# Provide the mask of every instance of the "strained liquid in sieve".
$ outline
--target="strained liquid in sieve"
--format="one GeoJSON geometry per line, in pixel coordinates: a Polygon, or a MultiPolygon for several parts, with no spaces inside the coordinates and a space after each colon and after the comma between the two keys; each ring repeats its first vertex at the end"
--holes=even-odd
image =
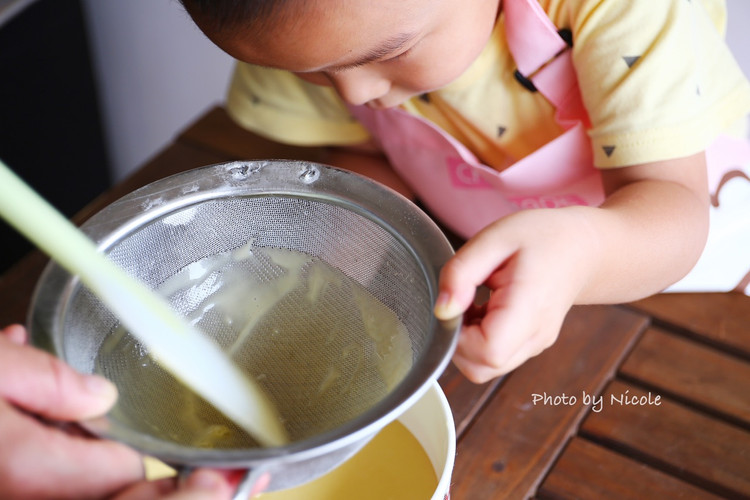
{"type": "MultiPolygon", "coordinates": [[[[407,328],[392,311],[357,282],[319,259],[294,250],[256,247],[250,241],[239,248],[204,258],[187,266],[155,288],[189,321],[217,341],[239,367],[256,380],[272,399],[292,440],[304,439],[338,426],[371,408],[401,381],[412,366],[413,351],[407,328]]],[[[152,435],[189,446],[215,448],[243,448],[257,446],[254,440],[202,399],[187,389],[149,357],[148,352],[122,328],[117,328],[103,342],[96,361],[96,370],[124,389],[112,416],[152,435]]]]}

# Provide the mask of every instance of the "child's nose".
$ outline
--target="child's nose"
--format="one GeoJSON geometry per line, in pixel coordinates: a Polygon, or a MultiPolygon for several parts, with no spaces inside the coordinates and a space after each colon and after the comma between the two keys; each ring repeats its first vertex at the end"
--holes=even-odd
{"type": "Polygon", "coordinates": [[[362,105],[368,102],[382,97],[388,93],[391,87],[391,82],[387,79],[365,68],[353,68],[334,74],[329,77],[340,96],[348,103],[352,105],[362,105]]]}

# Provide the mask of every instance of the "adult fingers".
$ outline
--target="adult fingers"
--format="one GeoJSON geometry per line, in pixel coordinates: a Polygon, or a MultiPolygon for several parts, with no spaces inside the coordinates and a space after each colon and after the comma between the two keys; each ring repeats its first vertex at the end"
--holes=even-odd
{"type": "Polygon", "coordinates": [[[14,324],[0,330],[0,334],[10,341],[18,345],[22,345],[26,343],[27,338],[27,334],[26,330],[22,325],[14,324]]]}
{"type": "Polygon", "coordinates": [[[176,491],[176,480],[172,478],[152,481],[140,481],[127,487],[115,496],[110,500],[152,500],[161,499],[170,494],[176,491]]]}
{"type": "MultiPolygon", "coordinates": [[[[0,336],[0,396],[21,408],[44,417],[57,420],[80,420],[103,414],[113,405],[117,397],[117,391],[114,385],[102,377],[80,374],[54,356],[28,346],[23,346],[9,340],[8,336],[0,336]]],[[[11,337],[18,335],[11,332],[11,337]]]]}
{"type": "Polygon", "coordinates": [[[184,491],[179,492],[168,497],[171,500],[195,500],[204,499],[220,500],[232,498],[233,493],[232,488],[223,475],[218,472],[207,469],[198,469],[190,475],[184,485],[184,491]]]}
{"type": "Polygon", "coordinates": [[[224,476],[219,472],[207,469],[198,469],[191,474],[183,484],[175,479],[165,479],[157,481],[143,481],[129,487],[111,500],[153,500],[157,499],[168,500],[221,500],[230,499],[233,494],[232,488],[224,476]]]}
{"type": "Polygon", "coordinates": [[[2,433],[2,445],[0,449],[0,498],[51,498],[74,499],[97,498],[110,495],[127,485],[143,477],[142,459],[136,452],[119,443],[66,434],[59,429],[42,423],[33,416],[23,412],[0,398],[0,429],[2,433]]]}

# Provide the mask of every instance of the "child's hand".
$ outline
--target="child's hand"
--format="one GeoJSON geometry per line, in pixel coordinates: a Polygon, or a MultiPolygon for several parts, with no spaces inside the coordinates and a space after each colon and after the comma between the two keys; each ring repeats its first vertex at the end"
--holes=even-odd
{"type": "Polygon", "coordinates": [[[688,273],[701,254],[708,231],[708,195],[705,154],[697,153],[692,156],[602,171],[602,182],[607,197],[600,207],[573,207],[521,211],[497,221],[472,238],[446,265],[441,273],[440,294],[435,309],[436,317],[447,319],[469,311],[454,360],[459,369],[472,381],[482,382],[506,373],[547,348],[555,341],[564,318],[572,304],[599,304],[628,302],[659,292],[688,273]],[[484,308],[470,310],[476,287],[483,284],[490,288],[493,294],[484,308]]]}
{"type": "Polygon", "coordinates": [[[588,258],[593,242],[588,233],[588,226],[575,209],[551,209],[522,211],[497,221],[467,242],[445,266],[441,272],[440,293],[434,312],[439,318],[448,319],[466,311],[465,322],[454,358],[455,365],[471,380],[480,383],[509,372],[554,343],[566,314],[576,298],[578,291],[591,271],[588,258]],[[486,305],[472,306],[476,287],[485,284],[492,292],[486,305]]]}

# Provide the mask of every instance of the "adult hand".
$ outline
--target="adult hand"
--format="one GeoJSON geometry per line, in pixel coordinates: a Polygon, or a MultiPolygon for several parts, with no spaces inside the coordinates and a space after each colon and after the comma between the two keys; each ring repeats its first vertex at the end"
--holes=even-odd
{"type": "Polygon", "coordinates": [[[46,498],[73,499],[115,498],[119,500],[166,498],[177,500],[227,499],[231,497],[231,488],[223,476],[215,471],[199,470],[178,487],[176,480],[145,482],[142,458],[137,452],[121,444],[67,432],[50,422],[73,422],[105,414],[116,400],[117,392],[113,384],[99,376],[78,374],[66,364],[51,355],[25,345],[26,331],[22,326],[12,325],[0,331],[0,451],[0,498],[42,499],[46,498]]]}
{"type": "Polygon", "coordinates": [[[174,500],[222,500],[231,498],[233,490],[222,473],[208,469],[198,469],[192,473],[184,484],[180,484],[174,479],[164,479],[156,481],[141,481],[128,487],[123,491],[110,500],[140,500],[151,499],[174,500]]]}

